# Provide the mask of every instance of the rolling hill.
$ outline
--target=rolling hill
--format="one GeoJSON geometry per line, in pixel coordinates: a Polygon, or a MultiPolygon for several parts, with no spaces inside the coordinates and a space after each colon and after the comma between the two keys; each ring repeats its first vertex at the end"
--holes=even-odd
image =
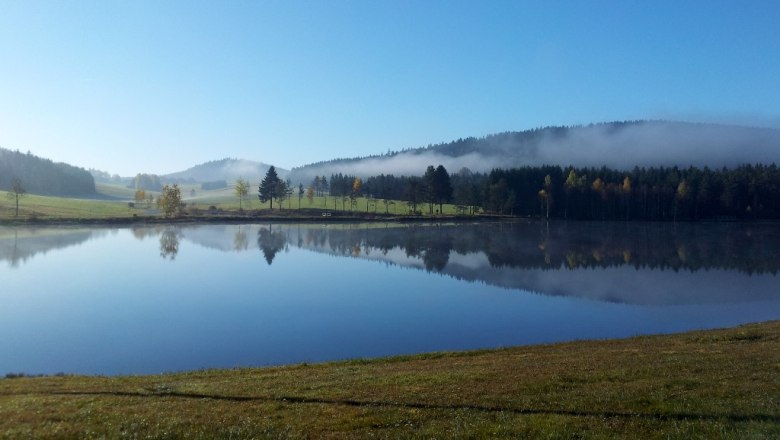
{"type": "Polygon", "coordinates": [[[63,196],[91,196],[95,194],[95,182],[93,177],[87,170],[64,163],[59,163],[27,153],[0,148],[0,190],[8,190],[12,187],[14,179],[20,179],[22,186],[26,192],[42,195],[63,196]]]}
{"type": "Polygon", "coordinates": [[[726,125],[661,121],[628,121],[569,127],[547,127],[523,131],[499,133],[479,138],[472,137],[425,147],[360,158],[338,159],[306,165],[291,170],[291,179],[295,182],[308,182],[315,176],[337,173],[352,174],[365,177],[382,174],[409,175],[422,175],[426,166],[441,164],[453,172],[465,167],[473,171],[484,172],[496,168],[548,165],[595,167],[605,166],[618,169],[630,169],[634,167],[666,166],[731,167],[749,163],[780,163],[780,130],[726,125]]]}
{"type": "MultiPolygon", "coordinates": [[[[237,178],[242,178],[253,183],[257,182],[264,177],[270,165],[261,162],[239,159],[229,158],[225,158],[220,160],[211,161],[191,167],[183,171],[173,173],[161,176],[162,180],[167,183],[199,183],[221,181],[223,180],[229,183],[234,182],[237,178]]],[[[280,177],[285,177],[289,171],[277,168],[280,177]]]]}

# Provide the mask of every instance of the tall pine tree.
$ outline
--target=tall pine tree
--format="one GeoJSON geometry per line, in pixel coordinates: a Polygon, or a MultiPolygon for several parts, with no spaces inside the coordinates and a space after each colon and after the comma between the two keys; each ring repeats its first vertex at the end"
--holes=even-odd
{"type": "Polygon", "coordinates": [[[282,182],[277,174],[274,166],[271,165],[265,177],[261,182],[259,188],[259,194],[258,196],[261,203],[265,203],[266,201],[270,201],[270,208],[273,209],[273,199],[280,197],[279,191],[282,186],[282,182]]]}

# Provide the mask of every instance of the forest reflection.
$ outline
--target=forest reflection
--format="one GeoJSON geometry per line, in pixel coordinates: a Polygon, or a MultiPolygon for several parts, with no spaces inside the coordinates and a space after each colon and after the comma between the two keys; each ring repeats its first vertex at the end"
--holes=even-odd
{"type": "MultiPolygon", "coordinates": [[[[464,255],[482,253],[493,268],[554,269],[604,268],[622,266],[663,270],[686,270],[691,271],[715,269],[736,270],[750,274],[757,273],[777,274],[780,264],[780,233],[774,224],[674,224],[652,223],[558,223],[508,222],[499,223],[459,225],[307,228],[302,232],[302,247],[323,250],[337,255],[356,256],[360,253],[386,253],[393,249],[401,249],[407,257],[419,258],[428,271],[440,271],[446,266],[453,252],[464,255]]],[[[294,227],[287,232],[294,237],[299,232],[294,227]]]]}
{"type": "MultiPolygon", "coordinates": [[[[391,266],[414,268],[462,280],[551,295],[587,297],[594,300],[639,304],[677,304],[771,300],[780,299],[777,274],[780,267],[780,231],[774,223],[716,223],[550,222],[516,221],[505,222],[457,224],[424,224],[376,223],[197,225],[178,226],[166,225],[136,226],[129,228],[131,236],[139,241],[154,240],[160,258],[170,261],[191,250],[185,243],[220,252],[256,252],[263,265],[272,265],[284,250],[285,258],[294,258],[291,248],[339,257],[372,260],[391,266]]],[[[81,228],[0,228],[0,261],[7,261],[12,270],[38,254],[79,244],[111,234],[118,235],[123,229],[81,228]]]]}
{"type": "Polygon", "coordinates": [[[50,228],[42,227],[38,228],[20,227],[0,227],[0,262],[7,262],[11,268],[15,268],[38,255],[53,250],[66,248],[80,245],[91,239],[105,236],[109,232],[116,232],[116,229],[70,228],[50,228]]]}
{"type": "MultiPolygon", "coordinates": [[[[780,269],[780,229],[774,223],[719,223],[555,222],[547,224],[538,222],[498,222],[463,224],[272,224],[174,226],[168,225],[138,226],[130,228],[132,235],[139,240],[158,238],[160,257],[173,260],[178,253],[181,239],[209,248],[236,252],[260,250],[267,263],[271,265],[280,250],[290,246],[342,256],[366,258],[400,253],[411,260],[418,260],[427,271],[444,271],[453,256],[482,254],[491,267],[551,270],[593,268],[626,267],[681,271],[692,271],[718,269],[739,271],[748,274],[777,274],[780,269]],[[254,235],[257,247],[250,246],[250,238],[254,235]]],[[[2,228],[0,232],[0,261],[8,261],[12,267],[48,250],[74,246],[119,230],[95,228],[2,228]]]]}
{"type": "Polygon", "coordinates": [[[574,222],[568,223],[506,222],[502,223],[420,225],[378,225],[282,226],[290,242],[301,248],[343,257],[369,259],[403,267],[412,267],[462,280],[548,295],[578,297],[607,302],[652,305],[670,305],[779,300],[777,272],[780,267],[780,234],[774,224],[743,224],[596,223],[574,222]]]}

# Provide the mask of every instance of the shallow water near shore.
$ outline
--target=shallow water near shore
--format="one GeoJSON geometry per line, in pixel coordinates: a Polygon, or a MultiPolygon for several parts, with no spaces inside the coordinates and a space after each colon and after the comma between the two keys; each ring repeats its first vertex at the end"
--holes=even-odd
{"type": "Polygon", "coordinates": [[[269,365],[449,350],[473,349],[596,338],[611,338],[719,327],[780,318],[780,228],[775,224],[694,224],[500,222],[468,224],[270,224],[173,226],[0,228],[0,373],[142,374],[208,368],[269,365]]]}

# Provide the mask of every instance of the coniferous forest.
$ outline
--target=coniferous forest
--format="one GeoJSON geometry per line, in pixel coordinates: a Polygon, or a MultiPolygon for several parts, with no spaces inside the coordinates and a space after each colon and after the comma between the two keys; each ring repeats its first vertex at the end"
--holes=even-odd
{"type": "Polygon", "coordinates": [[[18,179],[26,192],[37,194],[60,196],[88,195],[95,193],[95,182],[93,177],[87,170],[62,163],[56,163],[48,159],[41,158],[30,153],[23,153],[0,148],[0,190],[8,190],[12,187],[14,180],[18,179]]]}
{"type": "MultiPolygon", "coordinates": [[[[429,167],[421,177],[381,175],[367,178],[360,187],[361,195],[383,200],[402,200],[408,204],[410,212],[435,213],[439,203],[453,203],[461,215],[479,212],[516,216],[580,220],[656,220],[661,221],[731,219],[780,219],[780,169],[773,165],[747,165],[723,169],[666,167],[636,168],[630,171],[605,168],[583,168],[550,166],[495,169],[488,173],[473,173],[465,168],[451,175],[442,167],[429,167]]],[[[335,196],[345,196],[350,193],[355,176],[336,174],[329,179],[317,177],[311,184],[318,193],[326,191],[335,196]]]]}
{"type": "Polygon", "coordinates": [[[487,211],[520,215],[540,215],[558,218],[591,220],[608,219],[643,220],[695,220],[727,218],[746,219],[780,219],[780,169],[773,165],[744,165],[732,169],[686,168],[635,168],[629,172],[605,168],[595,169],[584,169],[553,167],[526,168],[507,170],[495,170],[490,173],[483,189],[483,206],[487,211]]]}

